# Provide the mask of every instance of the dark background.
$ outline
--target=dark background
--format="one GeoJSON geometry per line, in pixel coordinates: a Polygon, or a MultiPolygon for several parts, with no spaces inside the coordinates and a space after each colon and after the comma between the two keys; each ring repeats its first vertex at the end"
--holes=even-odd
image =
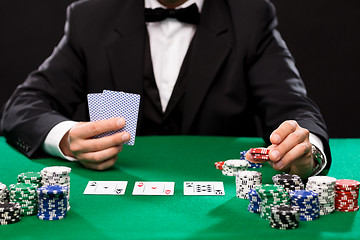
{"type": "MultiPolygon", "coordinates": [[[[296,60],[296,64],[308,89],[308,94],[320,108],[329,129],[330,137],[337,138],[360,138],[360,113],[360,63],[360,0],[272,0],[277,10],[279,22],[279,29],[289,48],[296,60]]],[[[23,82],[27,75],[41,64],[51,53],[63,34],[66,10],[66,6],[75,0],[0,0],[0,106],[2,106],[19,83],[23,82]]]]}

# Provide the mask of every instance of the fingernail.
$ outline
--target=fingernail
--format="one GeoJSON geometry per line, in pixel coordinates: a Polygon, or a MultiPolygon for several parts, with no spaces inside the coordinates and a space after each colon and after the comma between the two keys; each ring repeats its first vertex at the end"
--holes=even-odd
{"type": "Polygon", "coordinates": [[[119,118],[117,121],[117,126],[122,127],[125,125],[125,120],[123,118],[119,118]]]}
{"type": "Polygon", "coordinates": [[[277,134],[273,134],[271,137],[273,141],[273,143],[277,144],[278,143],[280,142],[280,136],[277,134]]]}
{"type": "Polygon", "coordinates": [[[278,160],[280,154],[278,150],[273,150],[272,152],[271,150],[272,159],[274,160],[278,160]]]}
{"type": "Polygon", "coordinates": [[[125,141],[129,141],[130,139],[130,135],[128,133],[124,133],[122,136],[122,140],[125,141]]]}

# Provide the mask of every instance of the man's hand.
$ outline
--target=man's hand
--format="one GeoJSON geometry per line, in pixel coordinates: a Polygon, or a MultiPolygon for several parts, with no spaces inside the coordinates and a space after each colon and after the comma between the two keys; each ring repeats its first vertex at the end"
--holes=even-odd
{"type": "Polygon", "coordinates": [[[128,132],[123,132],[97,139],[93,139],[92,137],[108,131],[121,129],[125,124],[125,120],[122,118],[113,118],[111,119],[93,122],[82,122],[76,125],[68,131],[61,141],[60,143],[60,147],[63,153],[67,156],[75,157],[81,164],[88,168],[98,170],[103,170],[109,168],[115,164],[118,154],[122,150],[123,146],[122,144],[130,140],[130,136],[128,132]]]}
{"type": "MultiPolygon", "coordinates": [[[[309,177],[312,172],[314,164],[311,151],[311,144],[309,141],[309,132],[307,129],[300,127],[296,121],[292,120],[284,121],[276,130],[274,130],[270,137],[270,140],[272,144],[269,148],[270,149],[269,156],[269,164],[276,170],[298,175],[303,178],[309,177]]],[[[251,154],[247,153],[246,158],[254,162],[265,162],[263,161],[257,161],[252,158],[251,154]]]]}

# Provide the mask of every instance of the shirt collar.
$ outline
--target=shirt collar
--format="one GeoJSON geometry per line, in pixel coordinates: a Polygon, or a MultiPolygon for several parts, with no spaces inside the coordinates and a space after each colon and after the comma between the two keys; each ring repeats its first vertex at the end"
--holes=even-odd
{"type": "MultiPolygon", "coordinates": [[[[205,0],[189,0],[187,1],[181,5],[177,7],[176,8],[176,9],[180,8],[184,8],[189,6],[194,3],[198,5],[197,6],[199,10],[199,12],[201,12],[204,1],[205,0]]],[[[151,9],[158,8],[166,8],[156,0],[145,0],[145,8],[153,8],[151,9]]]]}

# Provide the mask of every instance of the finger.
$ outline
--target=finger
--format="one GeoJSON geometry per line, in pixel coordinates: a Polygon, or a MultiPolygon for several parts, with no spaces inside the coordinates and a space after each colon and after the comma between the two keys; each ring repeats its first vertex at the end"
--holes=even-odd
{"type": "Polygon", "coordinates": [[[125,120],[122,118],[112,118],[110,119],[93,122],[88,122],[84,124],[78,125],[77,125],[70,130],[69,134],[72,136],[76,136],[77,138],[81,138],[86,139],[108,131],[122,129],[125,125],[125,120]]]}
{"type": "Polygon", "coordinates": [[[270,150],[269,155],[270,160],[276,162],[284,157],[284,155],[288,153],[292,148],[308,139],[309,133],[310,132],[306,129],[302,128],[299,127],[296,131],[291,133],[278,145],[274,147],[270,150]]]}
{"type": "Polygon", "coordinates": [[[115,147],[107,148],[107,149],[95,152],[91,152],[81,153],[77,154],[76,157],[79,161],[84,162],[95,163],[100,164],[100,163],[108,160],[109,159],[116,157],[121,150],[122,150],[122,146],[120,147],[115,147]]]}
{"type": "Polygon", "coordinates": [[[311,144],[308,142],[303,142],[297,145],[285,154],[280,160],[276,162],[272,162],[272,166],[275,170],[280,171],[285,171],[290,169],[294,167],[294,168],[298,169],[307,169],[312,160],[311,151],[311,144]]]}
{"type": "Polygon", "coordinates": [[[284,122],[275,130],[274,130],[270,137],[270,141],[271,143],[276,145],[281,143],[288,135],[296,130],[298,126],[297,122],[293,120],[289,120],[284,122]]]}
{"type": "Polygon", "coordinates": [[[130,134],[126,132],[120,132],[122,133],[117,133],[113,135],[100,138],[96,139],[88,139],[85,141],[75,141],[71,142],[70,146],[70,150],[74,153],[81,152],[87,153],[85,152],[94,152],[99,151],[116,146],[118,146],[129,141],[130,139],[130,134]]]}
{"type": "Polygon", "coordinates": [[[116,163],[117,159],[117,157],[116,157],[109,159],[105,161],[99,163],[89,162],[80,162],[81,164],[87,168],[101,171],[107,169],[111,167],[116,163]]]}

